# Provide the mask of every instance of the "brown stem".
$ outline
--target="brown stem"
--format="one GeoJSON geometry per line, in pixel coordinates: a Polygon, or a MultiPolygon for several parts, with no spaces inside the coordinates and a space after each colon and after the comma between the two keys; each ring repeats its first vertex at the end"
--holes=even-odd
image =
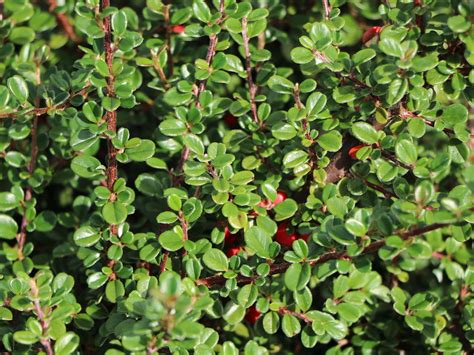
{"type": "Polygon", "coordinates": [[[170,9],[171,5],[165,5],[163,8],[164,19],[166,31],[166,45],[167,55],[168,71],[170,78],[173,74],[174,70],[174,64],[172,51],[171,44],[171,35],[170,14],[170,9]]]}
{"type": "Polygon", "coordinates": [[[164,251],[163,253],[163,257],[160,264],[160,271],[162,274],[165,270],[167,261],[169,256],[169,252],[168,251],[164,251]]]}
{"type": "MultiPolygon", "coordinates": [[[[38,289],[35,281],[31,278],[30,285],[31,293],[34,299],[33,304],[39,320],[40,320],[40,324],[42,329],[42,336],[45,336],[47,332],[49,327],[49,323],[37,297],[38,297],[38,289]]],[[[48,337],[43,337],[39,340],[43,346],[45,350],[47,355],[53,355],[54,353],[52,346],[51,341],[48,337]]]]}
{"type": "Polygon", "coordinates": [[[246,70],[249,89],[250,103],[251,111],[255,122],[259,124],[259,120],[257,112],[257,107],[255,99],[257,88],[253,80],[252,73],[251,61],[250,56],[249,39],[247,29],[247,19],[245,16],[242,20],[242,32],[243,44],[245,55],[245,61],[246,65],[245,66],[246,70]]]}
{"type": "Polygon", "coordinates": [[[324,9],[324,14],[326,19],[329,19],[330,12],[331,10],[329,5],[328,0],[322,0],[324,9]]]}
{"type": "Polygon", "coordinates": [[[72,98],[79,95],[83,96],[87,96],[87,91],[91,84],[87,84],[84,88],[77,92],[72,94],[69,100],[65,103],[59,105],[48,107],[43,107],[41,108],[37,107],[24,111],[17,111],[6,113],[0,114],[0,119],[12,118],[13,120],[19,116],[23,116],[21,117],[32,115],[37,116],[41,116],[48,113],[49,111],[54,110],[62,111],[71,106],[70,102],[72,98]]]}
{"type": "Polygon", "coordinates": [[[307,316],[305,314],[294,311],[292,311],[286,308],[282,307],[280,307],[278,311],[279,314],[281,315],[288,314],[298,318],[309,324],[310,323],[312,323],[312,320],[307,316]]]}
{"type": "MultiPolygon", "coordinates": [[[[417,236],[448,226],[450,224],[442,223],[436,223],[404,232],[396,233],[404,240],[417,236]]],[[[312,267],[319,264],[322,264],[330,260],[349,259],[353,259],[347,253],[346,251],[332,251],[322,255],[316,259],[307,262],[312,267]]],[[[214,287],[223,285],[228,280],[222,275],[220,274],[197,280],[196,283],[199,285],[204,285],[208,287],[214,287]]],[[[274,264],[270,266],[269,275],[273,275],[280,274],[286,271],[293,263],[283,262],[284,263],[274,264]]],[[[377,251],[385,245],[385,240],[379,240],[372,243],[365,247],[361,254],[371,253],[377,251]]],[[[238,275],[236,279],[238,284],[247,284],[255,281],[259,276],[251,276],[249,277],[238,275]]]]}
{"type": "MultiPolygon", "coordinates": [[[[23,260],[24,258],[23,250],[26,242],[27,228],[28,223],[27,216],[27,208],[26,203],[31,200],[33,191],[32,186],[28,185],[25,190],[25,195],[24,202],[22,208],[23,215],[20,227],[20,232],[17,237],[18,248],[17,252],[19,260],[23,260]]],[[[37,138],[38,122],[39,116],[35,115],[32,120],[31,133],[31,147],[30,162],[28,163],[27,170],[30,177],[33,175],[36,165],[38,150],[37,138]]],[[[41,67],[40,63],[36,63],[36,84],[38,87],[41,83],[41,67]]],[[[38,95],[35,99],[35,105],[37,108],[40,104],[40,98],[38,95]]]]}
{"type": "Polygon", "coordinates": [[[71,40],[75,43],[80,43],[82,39],[78,37],[75,32],[66,14],[62,13],[59,13],[55,11],[57,7],[57,1],[55,0],[48,0],[49,8],[49,12],[54,14],[59,25],[61,26],[68,37],[71,40]]]}
{"type": "MultiPolygon", "coordinates": [[[[206,56],[206,61],[209,67],[210,66],[214,57],[216,53],[216,48],[218,41],[218,37],[215,33],[210,36],[210,40],[206,56]]],[[[199,98],[200,94],[206,89],[207,80],[201,80],[198,85],[198,89],[195,96],[196,98],[195,102],[197,107],[200,108],[199,98]]],[[[220,0],[219,9],[220,16],[216,23],[219,26],[223,21],[225,16],[224,11],[224,0],[220,0]]]]}
{"type": "Polygon", "coordinates": [[[400,161],[394,156],[391,154],[383,150],[382,151],[382,156],[394,163],[396,165],[403,168],[408,170],[412,170],[412,166],[411,166],[400,161]]]}
{"type": "MultiPolygon", "coordinates": [[[[109,75],[107,78],[106,94],[110,97],[115,97],[113,69],[112,67],[113,63],[113,58],[114,52],[112,48],[112,37],[111,33],[110,16],[104,17],[103,26],[105,35],[104,40],[105,60],[109,70],[109,75]]],[[[112,143],[112,139],[109,135],[107,138],[107,186],[111,193],[118,176],[117,159],[116,161],[117,150],[112,143]]],[[[107,111],[104,117],[107,123],[107,129],[112,132],[117,133],[117,116],[116,111],[107,111]]],[[[110,0],[102,0],[102,12],[110,6],[110,0]]],[[[117,235],[117,225],[110,225],[110,230],[113,235],[117,235]]]]}

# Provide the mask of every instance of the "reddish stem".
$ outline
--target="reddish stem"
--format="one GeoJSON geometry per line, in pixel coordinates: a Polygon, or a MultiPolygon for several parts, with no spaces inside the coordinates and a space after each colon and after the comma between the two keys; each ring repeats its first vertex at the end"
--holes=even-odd
{"type": "Polygon", "coordinates": [[[246,70],[249,89],[250,101],[250,105],[253,118],[256,123],[259,123],[259,120],[257,112],[257,107],[255,99],[257,88],[253,80],[252,73],[251,61],[250,56],[249,39],[247,29],[247,19],[245,16],[242,20],[242,31],[243,45],[245,54],[246,70]]]}
{"type": "MultiPolygon", "coordinates": [[[[104,40],[105,60],[109,70],[109,75],[107,78],[106,94],[110,97],[115,97],[113,69],[112,67],[113,63],[113,58],[114,52],[112,48],[112,40],[110,20],[110,16],[104,17],[103,26],[105,35],[104,40]]],[[[111,137],[107,137],[107,186],[110,191],[113,192],[113,188],[118,176],[117,159],[116,161],[117,150],[113,145],[111,137]]],[[[105,119],[107,123],[107,129],[112,132],[117,133],[117,115],[115,110],[113,111],[107,111],[105,115],[105,119]]],[[[110,0],[102,0],[102,12],[110,6],[110,0]]],[[[110,230],[113,235],[117,235],[117,225],[110,225],[110,230]]]]}
{"type": "MultiPolygon", "coordinates": [[[[308,262],[308,264],[312,267],[319,264],[322,264],[330,260],[343,260],[353,259],[347,253],[346,251],[332,251],[322,255],[316,259],[308,262]]],[[[428,232],[448,226],[450,224],[442,223],[435,223],[423,227],[404,232],[399,232],[398,234],[403,240],[420,235],[422,235],[428,232]]],[[[208,287],[222,286],[228,279],[219,274],[195,281],[199,285],[204,285],[208,287]]],[[[279,264],[274,264],[270,266],[269,275],[273,275],[280,274],[286,271],[293,263],[284,262],[279,264]]],[[[362,254],[371,253],[377,251],[385,245],[385,240],[380,240],[371,243],[363,250],[362,254]]],[[[255,281],[259,276],[251,276],[249,277],[238,275],[236,279],[238,284],[247,284],[255,281]]]]}

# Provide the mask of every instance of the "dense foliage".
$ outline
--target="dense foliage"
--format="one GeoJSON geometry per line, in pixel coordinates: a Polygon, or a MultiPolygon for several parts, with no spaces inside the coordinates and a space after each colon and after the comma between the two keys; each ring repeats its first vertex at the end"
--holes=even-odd
{"type": "Polygon", "coordinates": [[[468,0],[208,0],[64,1],[1,0],[0,5],[0,239],[0,351],[15,354],[115,354],[193,353],[199,354],[330,353],[469,353],[474,342],[474,276],[472,243],[474,216],[473,118],[474,92],[474,29],[471,25],[474,3],[468,0]]]}

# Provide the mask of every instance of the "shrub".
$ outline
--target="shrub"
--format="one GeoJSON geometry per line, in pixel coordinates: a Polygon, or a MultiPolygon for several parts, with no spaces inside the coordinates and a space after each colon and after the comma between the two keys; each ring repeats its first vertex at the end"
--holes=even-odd
{"type": "Polygon", "coordinates": [[[472,240],[474,172],[472,127],[474,39],[471,21],[473,3],[466,0],[335,0],[307,1],[164,0],[59,2],[1,1],[0,170],[1,305],[0,314],[1,351],[10,353],[83,354],[221,353],[226,354],[301,353],[469,353],[474,341],[473,261],[472,240]]]}

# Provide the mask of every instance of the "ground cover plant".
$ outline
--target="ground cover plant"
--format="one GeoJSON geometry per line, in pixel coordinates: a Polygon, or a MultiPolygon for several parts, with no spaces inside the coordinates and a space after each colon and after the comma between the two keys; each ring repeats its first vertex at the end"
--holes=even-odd
{"type": "Polygon", "coordinates": [[[474,31],[471,24],[474,4],[467,0],[218,0],[56,1],[6,0],[0,2],[0,349],[4,354],[237,354],[470,353],[474,341],[473,260],[472,240],[474,173],[473,164],[474,31]]]}

